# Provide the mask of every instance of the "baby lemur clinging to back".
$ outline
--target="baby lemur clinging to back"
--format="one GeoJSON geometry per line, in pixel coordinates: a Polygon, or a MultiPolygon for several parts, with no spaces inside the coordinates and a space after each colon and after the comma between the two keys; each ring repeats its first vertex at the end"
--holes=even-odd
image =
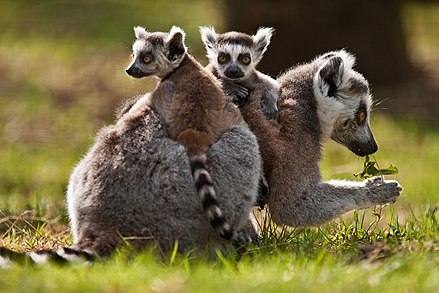
{"type": "Polygon", "coordinates": [[[270,28],[260,28],[253,36],[243,33],[234,31],[218,34],[215,31],[213,27],[200,27],[200,31],[202,39],[207,51],[207,55],[210,63],[207,67],[221,82],[226,93],[232,96],[235,103],[240,104],[248,97],[248,93],[257,89],[263,92],[261,103],[262,112],[270,118],[277,118],[278,113],[277,102],[279,94],[279,89],[277,81],[269,76],[262,73],[255,68],[261,60],[270,42],[274,29],[270,28]]]}
{"type": "Polygon", "coordinates": [[[239,239],[242,235],[236,232],[227,222],[217,202],[217,197],[210,174],[207,170],[206,161],[206,152],[220,137],[225,131],[229,130],[234,126],[247,126],[238,109],[233,104],[229,103],[216,78],[199,64],[187,51],[184,41],[185,33],[179,28],[174,26],[169,33],[149,32],[139,26],[135,28],[136,41],[133,46],[133,60],[126,71],[130,75],[137,78],[148,76],[155,76],[161,79],[161,85],[165,84],[172,95],[162,95],[151,102],[167,126],[170,137],[181,143],[186,149],[194,178],[197,191],[200,197],[205,212],[212,226],[223,238],[234,241],[242,241],[248,239],[239,239]]]}
{"type": "MultiPolygon", "coordinates": [[[[220,81],[224,90],[233,100],[235,104],[240,105],[246,102],[249,96],[249,92],[257,91],[262,93],[258,110],[262,111],[267,118],[272,119],[277,119],[278,114],[277,101],[279,94],[279,89],[277,81],[269,76],[262,73],[255,68],[262,58],[271,40],[274,29],[270,28],[260,28],[254,36],[243,33],[233,31],[220,34],[216,33],[213,27],[200,27],[200,31],[202,40],[206,47],[209,63],[206,68],[216,76],[220,81]]],[[[264,199],[269,193],[269,186],[261,169],[259,185],[258,205],[262,207],[264,199]]]]}

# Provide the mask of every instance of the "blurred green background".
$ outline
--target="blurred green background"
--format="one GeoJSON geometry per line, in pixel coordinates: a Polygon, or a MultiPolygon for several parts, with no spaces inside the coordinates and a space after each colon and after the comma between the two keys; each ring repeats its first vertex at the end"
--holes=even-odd
{"type": "MultiPolygon", "coordinates": [[[[403,195],[395,207],[395,212],[401,215],[439,203],[439,134],[438,130],[439,56],[439,5],[433,1],[389,1],[393,14],[381,11],[379,1],[370,1],[371,6],[351,7],[352,16],[327,7],[332,1],[315,1],[311,6],[319,9],[305,9],[300,1],[235,1],[207,0],[190,1],[130,0],[50,0],[42,1],[20,0],[9,1],[0,0],[0,215],[15,214],[31,209],[41,216],[65,218],[64,197],[69,173],[91,144],[98,129],[112,122],[114,109],[126,98],[152,89],[155,83],[152,79],[133,80],[125,74],[125,67],[129,64],[133,37],[132,26],[141,25],[152,31],[167,31],[175,23],[187,32],[187,43],[192,53],[205,65],[207,61],[198,32],[199,25],[214,25],[219,32],[231,29],[254,33],[259,26],[274,26],[278,32],[273,39],[261,69],[274,75],[327,50],[345,48],[357,54],[358,67],[372,83],[372,90],[377,103],[372,119],[372,128],[381,148],[375,157],[382,167],[392,164],[399,168],[400,174],[390,177],[401,182],[405,189],[403,195]],[[380,32],[400,36],[392,46],[382,43],[385,38],[380,32]],[[322,22],[314,29],[307,25],[324,16],[335,21],[322,22]],[[359,12],[371,16],[369,21],[354,21],[359,12]],[[354,41],[349,42],[353,37],[368,40],[368,45],[354,41]],[[398,65],[387,56],[399,56],[398,65]],[[383,71],[390,72],[385,76],[379,73],[383,71]],[[378,18],[379,12],[388,13],[378,18]],[[402,69],[407,70],[407,74],[400,74],[402,69]],[[390,53],[383,57],[380,52],[390,53]]],[[[325,179],[334,178],[354,179],[352,174],[361,171],[363,160],[330,141],[325,147],[325,154],[322,166],[325,179]]],[[[335,1],[339,8],[347,5],[341,1],[335,1]]]]}

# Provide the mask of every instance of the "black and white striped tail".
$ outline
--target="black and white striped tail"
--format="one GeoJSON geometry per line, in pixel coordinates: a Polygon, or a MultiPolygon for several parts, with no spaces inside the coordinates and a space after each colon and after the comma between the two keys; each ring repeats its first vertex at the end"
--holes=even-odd
{"type": "Polygon", "coordinates": [[[227,222],[219,206],[215,190],[213,186],[213,182],[209,173],[206,168],[206,159],[205,155],[191,157],[191,166],[196,188],[198,193],[205,213],[212,227],[219,235],[225,239],[233,242],[237,241],[238,236],[236,232],[227,222]]]}
{"type": "Polygon", "coordinates": [[[53,250],[46,250],[24,253],[16,252],[0,246],[0,268],[6,268],[10,267],[13,263],[22,264],[33,264],[40,265],[48,263],[63,264],[71,263],[76,262],[93,262],[96,258],[95,254],[89,251],[83,250],[79,250],[71,248],[65,247],[60,248],[55,251],[53,250]]]}

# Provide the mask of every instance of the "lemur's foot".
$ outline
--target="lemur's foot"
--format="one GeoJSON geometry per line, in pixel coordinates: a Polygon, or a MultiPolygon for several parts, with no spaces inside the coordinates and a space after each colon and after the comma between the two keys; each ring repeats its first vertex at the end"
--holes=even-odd
{"type": "Polygon", "coordinates": [[[261,108],[263,113],[270,119],[277,119],[278,117],[278,110],[277,106],[276,101],[272,102],[269,98],[265,97],[262,97],[261,102],[261,108]]]}
{"type": "Polygon", "coordinates": [[[385,180],[380,176],[374,177],[366,180],[365,185],[369,190],[369,192],[372,196],[375,204],[380,205],[392,204],[396,202],[397,199],[400,195],[403,189],[401,185],[397,181],[393,180],[385,180]]]}
{"type": "Polygon", "coordinates": [[[269,187],[267,182],[264,176],[261,176],[259,180],[258,193],[256,204],[259,208],[263,209],[267,201],[269,194],[269,187]]]}

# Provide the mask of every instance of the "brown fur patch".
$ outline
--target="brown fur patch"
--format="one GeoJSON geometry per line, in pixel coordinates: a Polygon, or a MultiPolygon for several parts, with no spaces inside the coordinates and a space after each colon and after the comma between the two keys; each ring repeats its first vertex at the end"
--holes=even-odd
{"type": "Polygon", "coordinates": [[[166,80],[173,82],[176,87],[176,92],[170,101],[163,100],[163,95],[154,96],[154,105],[162,114],[167,124],[170,136],[180,142],[186,147],[191,149],[191,153],[197,149],[201,152],[205,151],[212,144],[217,141],[220,136],[234,125],[246,125],[238,109],[231,107],[217,80],[211,73],[206,70],[190,55],[186,55],[181,64],[166,80]]]}

